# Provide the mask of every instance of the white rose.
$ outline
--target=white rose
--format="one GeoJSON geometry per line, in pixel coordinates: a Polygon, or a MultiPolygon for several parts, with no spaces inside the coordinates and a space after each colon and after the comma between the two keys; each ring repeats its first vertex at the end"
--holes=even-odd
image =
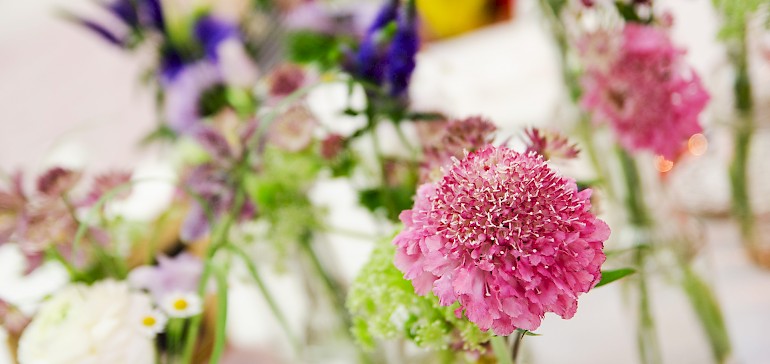
{"type": "Polygon", "coordinates": [[[145,294],[131,291],[126,283],[107,280],[88,286],[80,284],[68,286],[45,303],[24,332],[19,342],[19,364],[97,364],[108,363],[115,364],[154,363],[155,354],[152,337],[142,325],[142,320],[153,312],[150,296],[145,294]]]}

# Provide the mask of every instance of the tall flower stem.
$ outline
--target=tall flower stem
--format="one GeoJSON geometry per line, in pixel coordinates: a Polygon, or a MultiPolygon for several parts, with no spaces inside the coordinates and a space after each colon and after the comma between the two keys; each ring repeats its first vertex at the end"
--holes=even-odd
{"type": "Polygon", "coordinates": [[[243,250],[232,244],[227,247],[241,258],[258,287],[274,316],[281,326],[295,351],[299,353],[301,349],[301,345],[297,337],[293,333],[286,319],[262,278],[255,264],[243,250]]]}
{"type": "MultiPolygon", "coordinates": [[[[321,279],[321,281],[331,300],[335,311],[340,321],[343,325],[343,331],[348,339],[353,340],[352,334],[350,330],[352,326],[352,321],[348,312],[345,307],[345,295],[343,290],[337,281],[328,271],[318,256],[313,247],[310,232],[307,232],[301,239],[299,243],[301,250],[305,253],[313,268],[321,279]]],[[[357,344],[355,347],[358,352],[360,363],[372,363],[370,358],[357,344]]]]}
{"type": "Polygon", "coordinates": [[[744,243],[750,253],[756,248],[754,238],[754,218],[748,188],[748,160],[753,132],[752,93],[746,57],[746,45],[745,37],[741,37],[740,50],[734,58],[737,64],[737,74],[733,89],[734,93],[737,121],[734,125],[735,129],[734,156],[729,170],[731,183],[732,200],[733,200],[732,210],[739,223],[744,243]]]}
{"type": "Polygon", "coordinates": [[[623,174],[626,191],[625,201],[630,225],[641,234],[634,243],[635,250],[634,261],[638,272],[636,280],[638,295],[637,343],[641,361],[646,364],[661,363],[661,355],[654,317],[649,296],[649,290],[647,266],[648,257],[651,252],[648,233],[653,226],[643,198],[643,190],[640,173],[634,159],[624,149],[618,148],[617,151],[623,174]]]}
{"type": "MultiPolygon", "coordinates": [[[[211,262],[219,249],[226,245],[230,229],[240,212],[245,201],[245,193],[241,188],[237,188],[235,192],[235,197],[232,210],[228,212],[216,226],[212,235],[212,239],[204,257],[204,266],[198,288],[198,294],[203,302],[209,280],[213,272],[211,262]]],[[[185,339],[182,363],[190,364],[202,321],[202,314],[194,316],[191,320],[189,328],[185,339]]],[[[218,312],[227,310],[226,302],[218,302],[219,307],[217,307],[218,312]]],[[[223,344],[216,341],[224,341],[224,337],[218,335],[214,344],[216,346],[223,344]]]]}
{"type": "Polygon", "coordinates": [[[514,364],[510,349],[506,340],[506,337],[497,336],[493,336],[490,342],[494,353],[497,360],[497,364],[514,364]]]}
{"type": "Polygon", "coordinates": [[[511,335],[506,337],[502,336],[493,336],[490,342],[498,364],[516,364],[523,339],[527,332],[526,330],[518,329],[511,335]]]}

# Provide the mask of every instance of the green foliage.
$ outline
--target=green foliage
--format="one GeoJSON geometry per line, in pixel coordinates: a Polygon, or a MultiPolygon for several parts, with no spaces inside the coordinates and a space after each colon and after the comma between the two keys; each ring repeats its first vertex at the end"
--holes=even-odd
{"type": "Polygon", "coordinates": [[[597,288],[607,284],[615,281],[632,274],[636,273],[636,270],[632,268],[623,268],[619,269],[613,270],[608,270],[602,271],[602,277],[599,283],[594,287],[597,288]]]}
{"type": "Polygon", "coordinates": [[[368,348],[374,347],[377,339],[388,339],[405,338],[412,341],[419,346],[437,350],[442,350],[458,345],[467,350],[486,351],[485,345],[491,338],[491,333],[481,331],[477,326],[464,318],[457,318],[454,312],[457,306],[443,307],[439,305],[438,299],[435,295],[423,296],[416,295],[412,285],[392,263],[396,248],[388,241],[383,241],[377,246],[370,259],[351,286],[347,301],[347,306],[353,318],[353,333],[361,345],[368,348]]]}
{"type": "Polygon", "coordinates": [[[297,31],[289,34],[286,41],[288,59],[297,63],[316,63],[323,69],[328,69],[338,64],[342,54],[340,50],[341,41],[333,36],[309,31],[297,31]]]}
{"type": "Polygon", "coordinates": [[[257,207],[260,218],[265,220],[269,229],[264,236],[281,247],[278,251],[283,251],[286,243],[297,242],[312,229],[318,225],[317,211],[313,207],[307,196],[307,190],[315,180],[322,166],[322,162],[312,151],[305,151],[297,153],[286,152],[276,148],[268,146],[263,154],[261,169],[258,173],[251,173],[246,175],[244,183],[247,193],[257,207]]]}
{"type": "Polygon", "coordinates": [[[401,211],[411,209],[413,205],[413,197],[415,193],[415,189],[414,185],[403,184],[403,185],[366,189],[359,192],[359,200],[362,205],[373,212],[384,207],[386,210],[388,218],[393,221],[398,221],[398,217],[401,211]]]}
{"type": "Polygon", "coordinates": [[[728,360],[732,349],[729,337],[720,306],[715,295],[707,283],[702,280],[691,268],[687,263],[682,263],[682,285],[695,312],[697,314],[711,344],[712,353],[718,363],[723,363],[728,360]]]}
{"type": "Polygon", "coordinates": [[[723,20],[723,27],[720,33],[720,37],[724,39],[738,39],[742,42],[745,35],[746,18],[749,14],[757,10],[757,7],[768,0],[713,0],[714,5],[718,11],[722,14],[723,20]]]}

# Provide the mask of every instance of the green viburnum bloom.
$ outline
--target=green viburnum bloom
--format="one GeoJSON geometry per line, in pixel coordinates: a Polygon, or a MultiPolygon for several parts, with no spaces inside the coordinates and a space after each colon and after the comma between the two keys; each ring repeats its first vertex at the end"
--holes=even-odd
{"type": "Polygon", "coordinates": [[[464,318],[458,318],[454,312],[457,306],[441,307],[435,295],[417,296],[412,285],[393,264],[395,248],[389,241],[382,241],[374,250],[369,260],[351,286],[347,301],[347,306],[353,318],[353,332],[360,344],[366,348],[374,348],[376,339],[391,339],[404,338],[412,341],[419,346],[436,350],[456,349],[460,348],[467,351],[486,352],[485,344],[491,339],[491,333],[481,331],[476,325],[464,318]]]}

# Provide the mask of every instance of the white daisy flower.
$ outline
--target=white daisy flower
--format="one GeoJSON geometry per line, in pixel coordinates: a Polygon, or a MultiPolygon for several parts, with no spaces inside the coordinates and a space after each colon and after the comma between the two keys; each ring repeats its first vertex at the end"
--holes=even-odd
{"type": "Polygon", "coordinates": [[[154,337],[158,334],[163,331],[165,327],[168,320],[165,314],[158,310],[152,310],[146,314],[141,317],[140,323],[142,331],[146,333],[150,337],[154,337]]]}
{"type": "Polygon", "coordinates": [[[186,318],[202,313],[202,303],[200,298],[195,292],[175,292],[166,295],[163,300],[161,306],[168,316],[172,318],[186,318]]]}

